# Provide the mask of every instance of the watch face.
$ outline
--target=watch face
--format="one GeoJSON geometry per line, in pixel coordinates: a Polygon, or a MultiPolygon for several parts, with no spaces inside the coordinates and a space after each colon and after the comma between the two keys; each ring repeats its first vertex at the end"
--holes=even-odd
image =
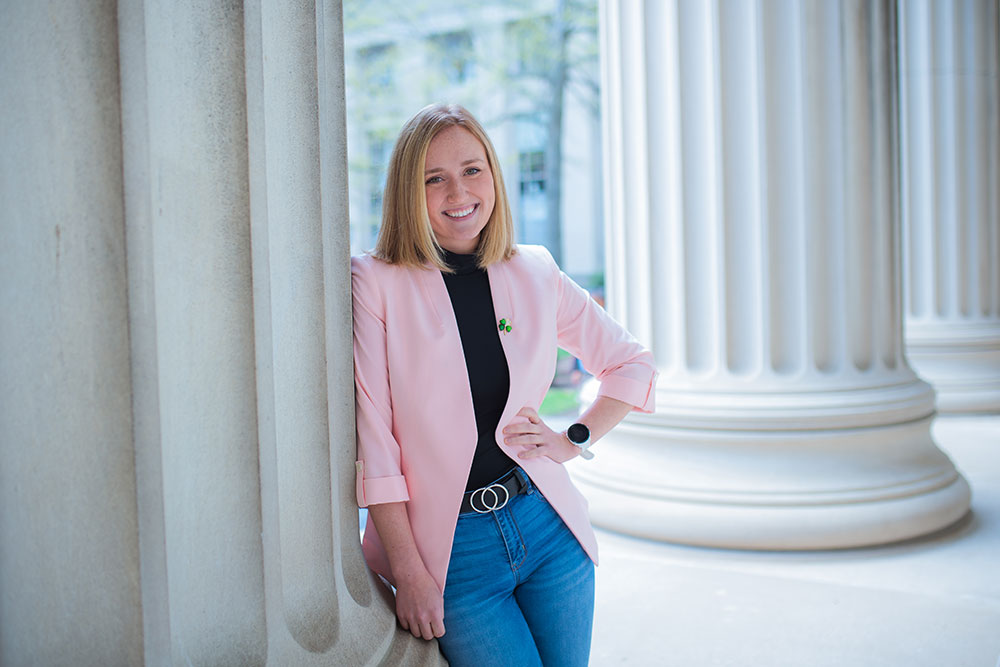
{"type": "Polygon", "coordinates": [[[567,435],[571,442],[578,444],[582,444],[588,440],[590,436],[590,432],[587,426],[580,423],[575,423],[567,429],[567,435]]]}

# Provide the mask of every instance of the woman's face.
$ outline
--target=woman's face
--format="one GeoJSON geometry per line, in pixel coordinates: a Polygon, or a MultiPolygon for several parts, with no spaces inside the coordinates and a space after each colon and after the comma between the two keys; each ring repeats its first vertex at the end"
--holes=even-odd
{"type": "Polygon", "coordinates": [[[471,132],[457,125],[442,130],[431,140],[426,153],[424,177],[428,217],[438,243],[447,250],[457,253],[470,254],[475,252],[482,231],[492,214],[495,202],[494,182],[483,145],[471,132]]]}

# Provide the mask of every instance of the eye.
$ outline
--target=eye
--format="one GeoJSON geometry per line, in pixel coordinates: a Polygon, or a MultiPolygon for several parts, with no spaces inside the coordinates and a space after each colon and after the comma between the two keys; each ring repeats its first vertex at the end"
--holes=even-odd
{"type": "Polygon", "coordinates": [[[425,181],[425,185],[430,185],[441,182],[443,179],[439,176],[433,176],[431,177],[425,181]]]}
{"type": "Polygon", "coordinates": [[[469,167],[465,172],[466,175],[475,175],[481,172],[482,171],[480,168],[476,167],[469,167]]]}

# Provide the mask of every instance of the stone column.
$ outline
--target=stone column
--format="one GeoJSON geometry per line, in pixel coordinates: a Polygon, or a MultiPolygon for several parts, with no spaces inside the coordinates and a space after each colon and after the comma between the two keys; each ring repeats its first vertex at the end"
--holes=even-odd
{"type": "Polygon", "coordinates": [[[355,438],[341,14],[335,1],[137,0],[121,4],[123,102],[133,371],[147,663],[261,665],[438,664],[438,648],[397,629],[389,594],[366,569],[360,549],[354,487],[355,438]]]}
{"type": "Polygon", "coordinates": [[[146,660],[216,664],[264,665],[267,655],[257,431],[242,11],[225,2],[189,0],[149,0],[121,3],[122,53],[126,204],[135,405],[137,428],[135,441],[142,528],[144,609],[148,611],[146,660]]]}
{"type": "Polygon", "coordinates": [[[903,357],[899,289],[894,33],[893,2],[607,1],[603,6],[608,219],[608,299],[613,313],[654,350],[660,369],[655,415],[633,415],[600,446],[592,466],[574,466],[599,525],[644,537],[719,547],[793,549],[852,547],[900,540],[940,529],[964,515],[969,508],[969,487],[929,436],[934,392],[910,370],[903,357]]]}
{"type": "Polygon", "coordinates": [[[932,3],[899,1],[901,180],[904,249],[906,353],[915,370],[935,388],[940,412],[1000,412],[1000,194],[1000,25],[996,0],[968,0],[932,3]]]}
{"type": "Polygon", "coordinates": [[[126,273],[115,2],[70,3],[41,1],[0,3],[0,255],[0,665],[140,665],[143,650],[135,478],[132,449],[126,273]]]}
{"type": "Polygon", "coordinates": [[[342,21],[339,2],[310,0],[246,2],[247,95],[258,412],[260,448],[266,603],[269,661],[277,665],[444,664],[435,642],[425,642],[397,629],[392,598],[367,570],[361,553],[355,489],[355,442],[352,322],[342,21]]]}
{"type": "Polygon", "coordinates": [[[0,15],[0,314],[0,665],[442,665],[436,643],[418,640],[396,627],[390,593],[365,568],[359,544],[354,484],[355,439],[341,14],[336,0],[255,1],[195,0],[122,0],[117,3],[3,3],[0,15]]]}

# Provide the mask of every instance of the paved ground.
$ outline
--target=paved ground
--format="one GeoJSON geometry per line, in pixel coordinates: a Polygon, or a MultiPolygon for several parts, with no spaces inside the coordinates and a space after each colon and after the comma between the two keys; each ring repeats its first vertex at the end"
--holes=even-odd
{"type": "Polygon", "coordinates": [[[800,553],[769,553],[717,550],[647,542],[603,531],[598,534],[601,547],[592,665],[659,665],[693,667],[705,665],[776,666],[815,666],[1000,667],[1000,418],[996,417],[939,418],[934,427],[935,440],[952,458],[973,488],[972,512],[956,525],[930,537],[882,548],[800,553]]]}

